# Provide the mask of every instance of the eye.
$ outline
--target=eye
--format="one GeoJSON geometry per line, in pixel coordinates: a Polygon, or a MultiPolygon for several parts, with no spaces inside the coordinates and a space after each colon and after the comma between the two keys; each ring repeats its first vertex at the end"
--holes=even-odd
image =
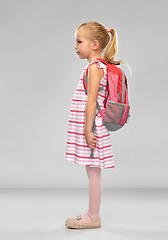
{"type": "Polygon", "coordinates": [[[77,40],[78,44],[80,44],[82,42],[79,40],[77,40]]]}

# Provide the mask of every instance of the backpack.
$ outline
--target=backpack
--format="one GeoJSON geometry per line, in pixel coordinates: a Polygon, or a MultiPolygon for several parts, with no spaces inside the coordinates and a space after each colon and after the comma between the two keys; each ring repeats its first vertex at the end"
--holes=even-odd
{"type": "MultiPolygon", "coordinates": [[[[101,109],[101,108],[98,102],[97,103],[97,108],[102,118],[103,122],[103,123],[109,131],[115,131],[119,129],[124,126],[128,119],[129,115],[129,110],[130,108],[128,98],[128,88],[127,79],[124,73],[121,69],[116,66],[117,65],[121,63],[116,61],[106,62],[101,59],[96,59],[107,65],[107,96],[105,100],[105,109],[101,109]]],[[[88,68],[85,72],[83,80],[84,80],[84,83],[85,93],[87,93],[88,78],[87,76],[88,68]]]]}
{"type": "MultiPolygon", "coordinates": [[[[103,60],[98,58],[96,59],[105,64],[106,64],[107,68],[107,96],[105,100],[105,104],[104,109],[101,109],[101,108],[98,102],[97,103],[97,107],[98,111],[102,117],[103,123],[108,130],[111,131],[115,131],[123,127],[127,121],[129,116],[130,116],[129,112],[130,108],[128,98],[128,88],[127,79],[124,73],[121,69],[116,66],[120,64],[120,62],[116,61],[106,62],[103,60]]],[[[87,95],[88,76],[87,78],[88,70],[87,68],[84,74],[83,81],[85,92],[87,95]]],[[[95,121],[92,128],[93,134],[95,131],[95,121]]],[[[91,158],[93,157],[92,155],[91,158]]]]}

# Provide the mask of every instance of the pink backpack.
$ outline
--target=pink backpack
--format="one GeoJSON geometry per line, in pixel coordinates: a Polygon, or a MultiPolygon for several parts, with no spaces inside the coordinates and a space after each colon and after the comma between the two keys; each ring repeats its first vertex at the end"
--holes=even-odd
{"type": "MultiPolygon", "coordinates": [[[[98,102],[97,103],[97,108],[102,118],[103,122],[103,123],[109,131],[115,131],[119,129],[124,126],[127,121],[129,116],[129,112],[130,108],[128,98],[128,90],[127,79],[123,71],[115,65],[119,65],[121,63],[116,61],[106,62],[103,60],[98,58],[96,59],[100,61],[105,64],[106,64],[107,68],[107,88],[108,92],[107,97],[105,103],[105,109],[101,109],[98,102]]],[[[87,88],[88,82],[87,75],[87,71],[86,69],[83,80],[83,84],[84,82],[85,93],[87,93],[87,88]]],[[[94,130],[94,125],[93,127],[93,132],[94,130]]]]}

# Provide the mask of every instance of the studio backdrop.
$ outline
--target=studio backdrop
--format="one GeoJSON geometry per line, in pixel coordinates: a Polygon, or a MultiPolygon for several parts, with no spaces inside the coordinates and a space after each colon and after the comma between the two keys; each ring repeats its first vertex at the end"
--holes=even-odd
{"type": "Polygon", "coordinates": [[[102,23],[108,28],[115,28],[118,34],[118,43],[119,47],[117,57],[130,65],[132,76],[126,65],[121,66],[128,78],[131,113],[130,119],[124,128],[111,134],[115,165],[114,169],[102,170],[103,182],[104,187],[168,187],[168,164],[167,157],[168,133],[167,120],[168,86],[167,61],[168,51],[167,47],[168,35],[165,25],[168,21],[167,11],[168,7],[168,2],[163,0],[144,0],[140,1],[128,0],[116,1],[112,0],[96,1],[64,0],[60,1],[54,0],[0,0],[0,27],[1,31],[0,44],[0,187],[87,187],[87,179],[84,166],[65,161],[68,121],[71,101],[83,68],[87,65],[87,61],[79,59],[74,49],[75,41],[75,30],[81,23],[89,21],[97,21],[102,23]]]}

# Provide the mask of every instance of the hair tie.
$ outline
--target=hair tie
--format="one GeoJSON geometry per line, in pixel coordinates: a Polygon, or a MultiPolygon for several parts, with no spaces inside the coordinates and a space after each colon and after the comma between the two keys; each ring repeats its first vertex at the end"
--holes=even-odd
{"type": "Polygon", "coordinates": [[[110,29],[108,28],[106,29],[109,34],[110,30],[110,29]]]}

